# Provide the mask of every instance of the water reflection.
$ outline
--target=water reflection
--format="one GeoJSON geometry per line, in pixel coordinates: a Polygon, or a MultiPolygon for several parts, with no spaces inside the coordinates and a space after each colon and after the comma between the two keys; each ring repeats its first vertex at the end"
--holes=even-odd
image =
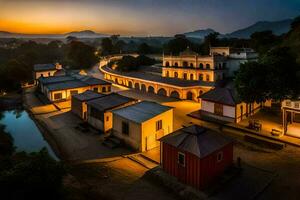
{"type": "Polygon", "coordinates": [[[0,112],[0,124],[6,125],[5,126],[5,131],[9,132],[13,138],[14,140],[14,147],[15,145],[17,151],[24,151],[29,153],[31,152],[35,152],[41,150],[44,146],[48,150],[49,154],[56,159],[57,159],[56,155],[54,153],[48,143],[44,139],[42,135],[39,130],[26,111],[22,110],[14,110],[12,111],[8,111],[0,112]]]}

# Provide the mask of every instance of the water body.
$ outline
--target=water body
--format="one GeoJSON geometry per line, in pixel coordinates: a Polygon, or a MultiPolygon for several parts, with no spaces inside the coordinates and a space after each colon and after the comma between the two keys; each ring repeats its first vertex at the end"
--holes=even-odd
{"type": "Polygon", "coordinates": [[[2,116],[0,120],[0,124],[5,125],[5,130],[10,133],[14,140],[14,145],[17,151],[24,151],[28,153],[35,152],[40,150],[45,147],[49,153],[54,159],[59,160],[55,154],[48,143],[43,137],[41,133],[34,122],[30,117],[26,111],[22,110],[13,110],[11,111],[6,111],[2,112],[2,116]]]}

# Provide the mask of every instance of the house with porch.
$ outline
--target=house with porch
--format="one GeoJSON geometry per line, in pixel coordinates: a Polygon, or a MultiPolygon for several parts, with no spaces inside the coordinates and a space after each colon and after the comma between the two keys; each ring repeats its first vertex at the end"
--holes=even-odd
{"type": "Polygon", "coordinates": [[[191,125],[193,126],[185,127],[161,138],[161,165],[164,171],[170,175],[176,177],[181,182],[192,186],[198,189],[203,189],[211,184],[229,167],[233,164],[233,140],[229,137],[212,130],[196,125],[191,125]]]}
{"type": "Polygon", "coordinates": [[[173,131],[173,108],[166,106],[153,102],[143,101],[136,104],[122,108],[112,111],[113,115],[113,127],[112,134],[116,137],[123,141],[127,145],[136,150],[144,152],[152,149],[160,145],[159,139],[164,136],[167,135],[173,131]]]}

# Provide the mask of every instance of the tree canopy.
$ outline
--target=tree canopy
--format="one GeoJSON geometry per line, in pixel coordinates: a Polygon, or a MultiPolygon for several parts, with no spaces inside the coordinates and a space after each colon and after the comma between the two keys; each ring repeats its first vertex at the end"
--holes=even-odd
{"type": "Polygon", "coordinates": [[[300,66],[296,61],[296,57],[293,55],[288,47],[277,47],[269,51],[258,60],[258,62],[249,62],[241,65],[235,79],[235,84],[239,94],[242,100],[246,102],[261,102],[268,99],[281,100],[286,98],[290,98],[297,97],[300,93],[300,66]]]}

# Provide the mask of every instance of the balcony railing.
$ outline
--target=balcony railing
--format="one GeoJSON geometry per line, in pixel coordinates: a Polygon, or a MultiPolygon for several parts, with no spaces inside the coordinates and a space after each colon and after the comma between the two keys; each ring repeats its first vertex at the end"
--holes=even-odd
{"type": "Polygon", "coordinates": [[[287,100],[283,101],[282,106],[282,107],[286,108],[297,109],[295,110],[300,110],[300,101],[296,101],[287,100]]]}

